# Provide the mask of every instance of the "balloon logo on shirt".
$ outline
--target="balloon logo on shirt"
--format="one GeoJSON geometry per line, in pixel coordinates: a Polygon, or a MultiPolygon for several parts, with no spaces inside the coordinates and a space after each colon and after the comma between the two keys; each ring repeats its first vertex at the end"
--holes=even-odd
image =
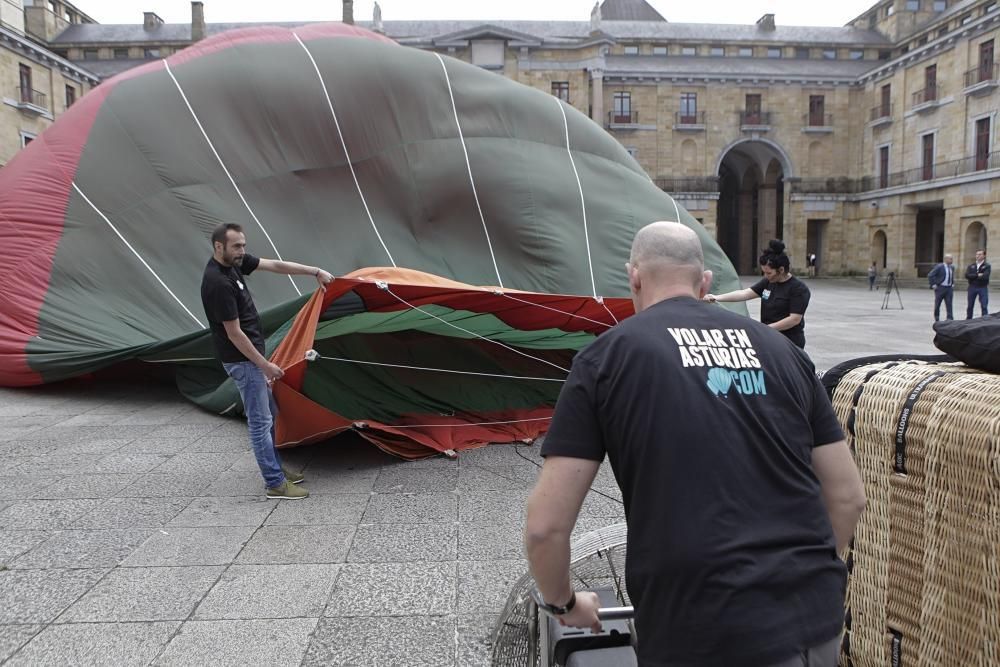
{"type": "Polygon", "coordinates": [[[720,395],[727,396],[733,380],[729,371],[723,368],[716,367],[711,369],[708,373],[708,380],[707,385],[715,395],[720,395]]]}

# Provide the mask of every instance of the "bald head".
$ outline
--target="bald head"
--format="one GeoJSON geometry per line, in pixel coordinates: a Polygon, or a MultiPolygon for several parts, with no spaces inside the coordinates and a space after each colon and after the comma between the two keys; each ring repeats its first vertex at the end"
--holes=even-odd
{"type": "Polygon", "coordinates": [[[704,271],[704,257],[700,240],[694,231],[681,223],[660,221],[650,224],[639,230],[634,239],[629,264],[630,283],[637,312],[661,300],[675,296],[690,296],[701,298],[711,284],[711,272],[704,271]]]}
{"type": "Polygon", "coordinates": [[[634,239],[631,252],[630,263],[651,277],[656,276],[666,278],[666,273],[688,275],[692,284],[699,283],[704,267],[704,258],[701,244],[695,232],[681,223],[662,221],[652,223],[639,230],[634,239]]]}

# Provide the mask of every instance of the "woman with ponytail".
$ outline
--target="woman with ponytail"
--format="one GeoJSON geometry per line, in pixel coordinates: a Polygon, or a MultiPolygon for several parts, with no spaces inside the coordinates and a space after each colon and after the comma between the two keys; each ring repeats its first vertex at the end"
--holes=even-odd
{"type": "Polygon", "coordinates": [[[804,323],[804,316],[810,300],[810,291],[804,283],[790,273],[790,264],[783,241],[773,239],[760,259],[763,278],[749,288],[718,295],[708,294],[703,299],[710,302],[735,302],[761,298],[761,322],[779,331],[801,348],[805,348],[804,323]]]}

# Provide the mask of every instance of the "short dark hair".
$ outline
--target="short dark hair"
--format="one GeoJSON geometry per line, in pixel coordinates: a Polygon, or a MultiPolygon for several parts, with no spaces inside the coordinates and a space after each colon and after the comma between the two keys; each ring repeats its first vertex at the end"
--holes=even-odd
{"type": "Polygon", "coordinates": [[[785,251],[785,244],[779,240],[773,240],[769,242],[768,249],[760,256],[759,263],[762,266],[768,266],[775,271],[783,267],[787,273],[790,269],[790,261],[785,251]]]}
{"type": "Polygon", "coordinates": [[[224,247],[226,246],[227,234],[230,230],[239,233],[244,233],[241,225],[234,223],[224,223],[217,226],[213,231],[211,237],[212,247],[217,242],[222,243],[224,247]]]}

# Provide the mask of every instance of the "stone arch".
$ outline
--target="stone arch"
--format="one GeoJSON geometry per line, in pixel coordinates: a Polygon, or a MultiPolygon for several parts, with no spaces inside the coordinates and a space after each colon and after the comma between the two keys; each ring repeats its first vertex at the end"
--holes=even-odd
{"type": "Polygon", "coordinates": [[[688,138],[683,141],[681,145],[681,157],[682,173],[689,174],[693,174],[699,172],[696,165],[697,159],[697,143],[692,139],[688,138]]]}
{"type": "Polygon", "coordinates": [[[735,148],[743,148],[740,152],[747,153],[753,152],[757,154],[758,162],[765,164],[773,157],[777,158],[784,174],[785,179],[792,178],[797,174],[790,156],[781,145],[767,138],[741,138],[730,143],[719,153],[713,173],[719,177],[723,162],[735,148]],[[740,146],[744,144],[751,144],[751,146],[740,146]]]}
{"type": "Polygon", "coordinates": [[[969,264],[975,261],[975,254],[978,249],[987,250],[987,231],[985,225],[979,221],[974,221],[967,226],[965,233],[964,246],[965,250],[963,260],[965,264],[969,264]]]}
{"type": "Polygon", "coordinates": [[[824,146],[822,142],[818,141],[814,141],[809,144],[807,151],[808,163],[806,168],[810,176],[815,176],[822,173],[821,166],[824,161],[824,146]]]}
{"type": "Polygon", "coordinates": [[[872,236],[871,245],[871,261],[875,262],[878,268],[883,269],[887,268],[887,250],[888,246],[886,233],[882,230],[876,230],[872,236]]]}

